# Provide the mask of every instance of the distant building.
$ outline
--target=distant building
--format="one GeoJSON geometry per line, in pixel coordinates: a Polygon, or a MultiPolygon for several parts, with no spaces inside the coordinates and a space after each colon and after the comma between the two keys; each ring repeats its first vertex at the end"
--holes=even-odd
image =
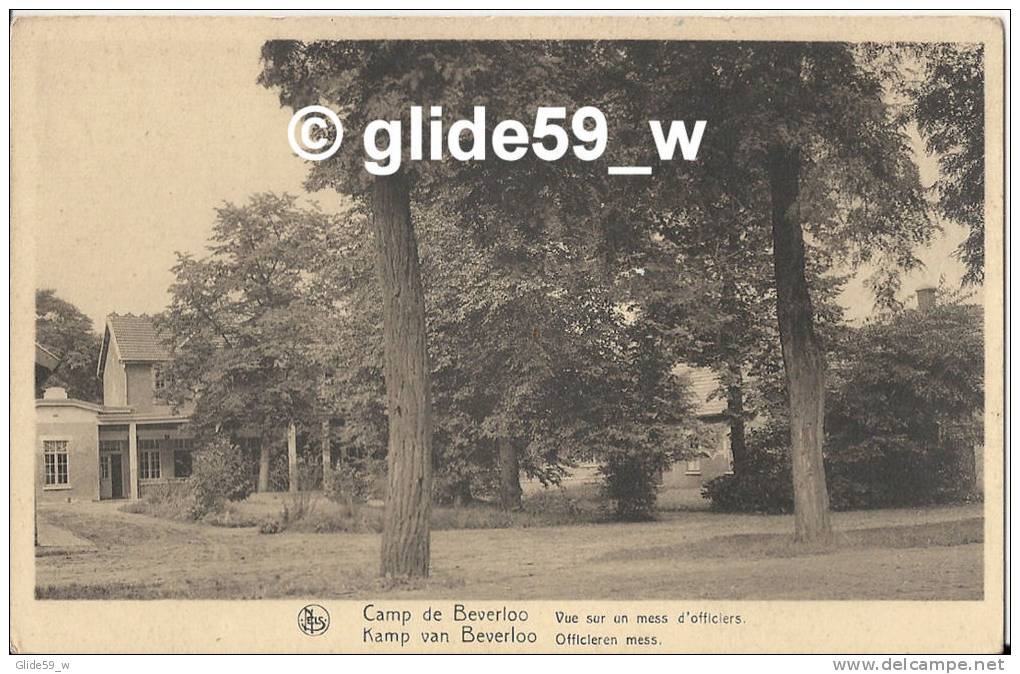
{"type": "MultiPolygon", "coordinates": [[[[184,479],[191,471],[193,440],[183,429],[189,419],[186,413],[176,413],[158,397],[167,384],[165,366],[170,357],[158,336],[151,317],[112,314],[107,317],[97,372],[103,383],[103,405],[68,398],[65,389],[48,388],[36,403],[37,429],[37,496],[39,500],[92,500],[140,497],[152,485],[184,479]]],[[[40,352],[38,348],[36,358],[38,378],[40,352]]]]}
{"type": "Polygon", "coordinates": [[[726,400],[718,394],[720,383],[718,376],[708,368],[701,368],[678,364],[674,371],[688,380],[694,400],[696,417],[708,427],[708,437],[700,445],[690,448],[694,454],[692,458],[674,463],[663,475],[663,485],[684,488],[697,488],[719,476],[732,473],[733,465],[730,444],[730,423],[726,413],[726,400]]]}

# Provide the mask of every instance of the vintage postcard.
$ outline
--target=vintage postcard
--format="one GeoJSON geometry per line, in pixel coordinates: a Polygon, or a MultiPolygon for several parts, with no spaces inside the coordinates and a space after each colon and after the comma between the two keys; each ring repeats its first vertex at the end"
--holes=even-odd
{"type": "Polygon", "coordinates": [[[824,16],[12,16],[11,27],[11,651],[18,653],[1000,653],[1003,649],[1004,24],[996,17],[824,16]]]}

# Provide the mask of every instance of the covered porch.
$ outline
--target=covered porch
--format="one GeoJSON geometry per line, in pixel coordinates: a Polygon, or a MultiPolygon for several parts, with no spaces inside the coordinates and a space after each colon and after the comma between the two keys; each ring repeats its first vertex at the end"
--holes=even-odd
{"type": "Polygon", "coordinates": [[[159,417],[119,413],[101,414],[99,424],[100,500],[142,498],[148,489],[158,485],[182,481],[191,474],[194,439],[183,429],[188,420],[180,417],[159,417]]]}

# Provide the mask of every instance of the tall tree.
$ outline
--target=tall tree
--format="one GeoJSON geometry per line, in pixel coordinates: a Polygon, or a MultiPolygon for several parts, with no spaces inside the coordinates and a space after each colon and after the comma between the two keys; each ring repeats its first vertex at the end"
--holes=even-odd
{"type": "MultiPolygon", "coordinates": [[[[282,104],[295,108],[322,102],[345,112],[348,128],[365,129],[370,119],[398,120],[408,129],[411,105],[442,104],[445,119],[470,116],[470,107],[484,102],[494,118],[531,118],[537,99],[576,107],[578,101],[597,105],[614,122],[613,145],[599,161],[539,161],[530,154],[509,170],[504,161],[411,161],[403,151],[399,170],[384,179],[367,175],[359,151],[344,151],[311,169],[309,188],[331,187],[362,198],[379,227],[381,270],[401,293],[398,303],[386,304],[385,323],[417,329],[418,283],[410,202],[442,201],[446,213],[459,213],[482,244],[508,238],[509,225],[522,236],[560,241],[585,255],[610,280],[629,263],[626,252],[632,240],[648,240],[661,213],[685,212],[695,217],[706,202],[687,198],[716,181],[722,197],[734,197],[757,216],[748,222],[698,218],[722,227],[763,227],[771,246],[778,326],[786,377],[797,502],[796,535],[805,541],[829,536],[824,472],[821,463],[824,399],[824,363],[807,269],[810,243],[815,240],[843,263],[873,262],[882,272],[875,286],[890,298],[897,287],[893,268],[917,265],[913,247],[926,241],[932,231],[901,118],[889,108],[883,78],[867,62],[864,50],[846,44],[780,43],[626,43],[272,42],[264,46],[262,84],[280,89],[282,104]],[[648,120],[711,120],[696,164],[649,160],[648,120]],[[646,181],[607,180],[605,164],[653,164],[654,176],[646,181]]],[[[396,393],[390,396],[391,488],[383,573],[426,574],[427,500],[415,478],[427,479],[426,456],[413,441],[394,450],[395,437],[410,437],[428,443],[427,366],[416,371],[418,336],[392,334],[386,348],[402,343],[412,352],[387,356],[387,367],[406,370],[387,373],[387,386],[410,381],[426,398],[413,397],[411,410],[396,410],[396,393]],[[393,462],[415,468],[393,470],[393,462]],[[410,529],[397,520],[408,515],[410,529]]]]}
{"type": "MultiPolygon", "coordinates": [[[[585,214],[601,208],[573,186],[596,169],[576,163],[540,160],[532,153],[516,164],[497,160],[469,162],[442,160],[410,161],[409,143],[393,137],[386,139],[399,149],[399,166],[388,176],[369,176],[356,143],[346,145],[336,156],[313,167],[306,185],[311,189],[332,188],[357,198],[375,221],[384,309],[389,419],[389,486],[381,568],[384,575],[425,575],[428,571],[428,458],[431,454],[428,362],[423,351],[425,322],[417,317],[421,299],[415,224],[410,221],[410,204],[439,204],[482,243],[498,242],[510,228],[535,238],[565,223],[583,223],[585,214]],[[414,395],[400,406],[399,396],[413,391],[414,395]]],[[[536,96],[565,104],[572,102],[564,84],[575,72],[561,67],[562,48],[546,42],[315,42],[271,41],[263,47],[262,85],[279,89],[281,104],[297,109],[310,104],[325,104],[344,112],[347,128],[365,129],[372,120],[390,120],[409,130],[411,106],[441,107],[443,120],[473,117],[473,106],[484,104],[491,119],[533,119],[536,96]]],[[[441,137],[428,139],[442,148],[447,139],[445,126],[441,137]]]]}
{"type": "MultiPolygon", "coordinates": [[[[628,100],[617,104],[622,120],[669,119],[680,109],[684,117],[709,120],[696,164],[653,162],[653,177],[646,186],[651,196],[637,201],[645,214],[639,220],[655,227],[655,213],[679,213],[700,227],[715,227],[724,242],[727,228],[760,230],[748,233],[740,246],[755,246],[762,232],[771,251],[776,313],[786,381],[796,506],[795,529],[799,540],[824,539],[831,535],[822,454],[825,389],[824,352],[816,329],[817,307],[812,297],[808,256],[814,242],[840,263],[852,266],[868,260],[879,270],[872,283],[886,301],[896,293],[899,269],[917,266],[914,248],[928,241],[933,230],[907,137],[904,118],[890,103],[885,73],[871,66],[866,49],[838,43],[636,43],[620,51],[620,71],[635,73],[628,100]],[[746,213],[748,217],[718,218],[713,211],[720,206],[729,214],[746,213]]],[[[643,151],[640,144],[624,151],[639,157],[643,151]]]]}
{"type": "MultiPolygon", "coordinates": [[[[258,483],[260,491],[268,490],[271,447],[284,445],[284,430],[297,422],[309,427],[319,419],[320,377],[329,368],[330,350],[320,347],[332,333],[338,316],[336,299],[345,283],[344,247],[337,240],[345,234],[338,218],[312,208],[300,208],[294,197],[260,193],[243,206],[227,204],[219,209],[207,255],[201,258],[179,254],[169,307],[157,320],[172,352],[170,401],[177,404],[195,403],[192,422],[201,432],[254,430],[262,436],[258,483]]],[[[290,474],[290,482],[296,484],[296,475],[290,474]]]]}
{"type": "MultiPolygon", "coordinates": [[[[331,160],[314,167],[308,186],[315,188],[328,186],[359,199],[369,214],[376,244],[376,264],[382,301],[387,409],[389,421],[387,461],[388,481],[380,571],[383,576],[425,576],[429,574],[432,441],[431,405],[424,302],[415,229],[411,217],[411,194],[415,187],[415,173],[401,167],[387,175],[370,175],[361,164],[359,153],[342,150],[331,160]]],[[[351,113],[345,121],[352,128],[364,129],[371,119],[405,118],[410,106],[423,100],[443,101],[442,65],[455,65],[440,48],[430,51],[403,48],[397,43],[269,41],[262,47],[263,70],[258,80],[265,86],[278,89],[281,104],[296,109],[325,101],[351,113]]],[[[402,139],[390,139],[400,148],[402,139]]]]}
{"type": "Polygon", "coordinates": [[[48,384],[65,387],[70,397],[97,403],[102,403],[102,383],[95,374],[101,345],[101,338],[94,330],[91,320],[71,303],[58,297],[53,289],[38,289],[36,293],[35,325],[36,341],[55,353],[60,360],[56,369],[50,376],[48,384]]]}
{"type": "Polygon", "coordinates": [[[772,133],[766,132],[759,155],[771,203],[771,223],[779,326],[789,399],[796,535],[806,541],[828,538],[831,530],[822,454],[825,410],[825,354],[814,327],[814,310],[805,272],[805,229],[811,225],[812,169],[819,164],[826,179],[820,186],[829,190],[844,186],[855,189],[841,205],[847,210],[846,222],[863,230],[842,235],[852,242],[884,237],[902,261],[913,263],[913,245],[925,242],[930,231],[916,167],[912,162],[906,136],[883,97],[883,83],[864,67],[848,46],[797,45],[764,48],[760,62],[772,73],[755,102],[773,102],[772,133]]]}
{"type": "Polygon", "coordinates": [[[430,560],[429,520],[431,497],[432,441],[431,401],[425,327],[425,308],[415,231],[411,220],[410,193],[406,175],[378,176],[372,181],[371,212],[377,250],[377,264],[383,303],[387,408],[390,420],[388,440],[388,485],[382,546],[382,576],[411,575],[428,576],[430,560]]]}
{"type": "Polygon", "coordinates": [[[939,211],[943,216],[968,228],[968,237],[959,245],[958,254],[966,266],[964,283],[979,284],[984,280],[984,195],[985,183],[984,160],[984,87],[983,46],[979,44],[931,43],[913,46],[909,54],[919,62],[918,76],[902,87],[912,102],[909,113],[915,121],[926,143],[927,150],[938,158],[940,174],[932,188],[936,194],[939,211]]]}
{"type": "MultiPolygon", "coordinates": [[[[775,320],[775,300],[768,243],[762,227],[749,226],[744,229],[699,221],[682,213],[661,218],[657,231],[661,236],[650,242],[641,258],[641,273],[631,275],[629,294],[642,310],[642,318],[662,335],[677,362],[711,369],[720,381],[719,389],[710,395],[725,401],[734,474],[741,474],[747,467],[746,418],[755,416],[755,393],[764,361],[779,360],[779,343],[775,320]]],[[[749,224],[755,215],[740,208],[727,209],[716,204],[713,210],[721,220],[731,219],[749,224]]]]}

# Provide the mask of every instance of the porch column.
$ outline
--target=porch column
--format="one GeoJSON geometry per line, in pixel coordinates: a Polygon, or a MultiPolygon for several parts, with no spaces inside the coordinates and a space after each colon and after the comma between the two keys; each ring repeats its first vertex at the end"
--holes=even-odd
{"type": "Polygon", "coordinates": [[[129,444],[129,477],[130,499],[139,499],[139,467],[137,437],[137,427],[135,423],[129,423],[129,436],[128,440],[129,444]]]}
{"type": "Polygon", "coordinates": [[[296,426],[294,422],[290,422],[288,426],[288,451],[289,485],[289,491],[295,493],[299,491],[298,460],[296,438],[296,426]]]}

